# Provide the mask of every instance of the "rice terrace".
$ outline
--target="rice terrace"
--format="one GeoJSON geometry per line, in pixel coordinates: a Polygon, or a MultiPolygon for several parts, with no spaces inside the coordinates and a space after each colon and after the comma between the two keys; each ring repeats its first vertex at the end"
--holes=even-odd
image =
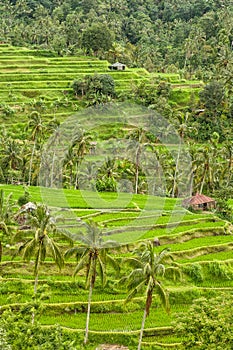
{"type": "Polygon", "coordinates": [[[55,2],[49,11],[47,2],[36,3],[7,1],[0,6],[8,15],[1,18],[0,67],[0,309],[0,350],[71,350],[178,349],[229,350],[233,348],[232,326],[233,286],[233,164],[232,102],[233,56],[232,46],[226,44],[233,34],[231,22],[232,6],[227,9],[205,4],[187,12],[182,0],[176,7],[177,15],[172,15],[174,4],[155,2],[156,10],[152,11],[152,0],[140,5],[141,9],[138,13],[129,1],[120,1],[118,10],[114,1],[102,24],[97,18],[105,12],[106,1],[79,3],[68,1],[67,9],[62,2],[55,2]],[[128,40],[122,38],[120,29],[113,40],[111,22],[118,26],[123,20],[120,15],[127,7],[132,21],[122,25],[128,40]],[[148,26],[148,17],[155,19],[156,31],[152,25],[147,38],[142,35],[143,27],[138,31],[133,19],[148,26]],[[51,32],[38,34],[32,30],[45,20],[51,32]],[[213,12],[219,16],[214,35],[205,21],[214,21],[213,12]],[[7,18],[18,22],[14,32],[7,29],[7,18]],[[74,24],[80,27],[80,36],[71,32],[74,24]],[[150,36],[158,51],[154,50],[148,40],[150,36]],[[190,26],[185,35],[183,22],[190,26]],[[153,41],[157,29],[160,37],[153,41]],[[200,29],[206,33],[197,38],[200,29]],[[27,30],[21,32],[23,24],[27,30]],[[132,15],[136,11],[139,17],[132,15]]]}

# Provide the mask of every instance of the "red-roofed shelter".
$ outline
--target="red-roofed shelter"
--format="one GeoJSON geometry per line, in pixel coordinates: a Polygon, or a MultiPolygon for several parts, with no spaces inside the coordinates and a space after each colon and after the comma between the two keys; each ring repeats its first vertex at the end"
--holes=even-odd
{"type": "Polygon", "coordinates": [[[216,206],[216,202],[214,199],[202,194],[197,193],[197,194],[183,201],[182,205],[187,208],[191,207],[195,210],[210,210],[215,208],[216,206]]]}

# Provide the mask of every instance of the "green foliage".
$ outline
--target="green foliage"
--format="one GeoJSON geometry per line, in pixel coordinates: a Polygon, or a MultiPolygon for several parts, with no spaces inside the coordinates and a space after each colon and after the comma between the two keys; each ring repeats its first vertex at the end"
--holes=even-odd
{"type": "Polygon", "coordinates": [[[13,108],[6,104],[2,104],[1,102],[0,106],[0,110],[2,114],[6,117],[13,117],[15,113],[15,110],[13,108]]]}
{"type": "Polygon", "coordinates": [[[200,101],[202,102],[209,112],[216,113],[214,114],[221,112],[222,105],[224,98],[224,88],[222,83],[215,81],[211,81],[213,82],[208,83],[200,93],[200,101]]]}
{"type": "Polygon", "coordinates": [[[108,74],[95,74],[93,75],[86,75],[83,79],[75,80],[72,84],[73,90],[75,95],[78,96],[78,95],[82,96],[86,95],[87,99],[92,99],[93,95],[98,94],[106,96],[114,96],[115,94],[115,84],[113,78],[108,74]]]}
{"type": "Polygon", "coordinates": [[[82,46],[86,49],[88,54],[92,53],[93,51],[95,55],[97,55],[99,51],[104,50],[102,51],[107,51],[111,48],[113,41],[113,35],[111,31],[110,32],[109,27],[104,24],[100,23],[93,23],[91,27],[87,28],[83,33],[82,40],[82,46]]]}
{"type": "Polygon", "coordinates": [[[107,177],[106,177],[102,179],[97,179],[96,184],[96,188],[98,192],[116,192],[117,187],[117,183],[116,183],[115,179],[107,177]]]}
{"type": "Polygon", "coordinates": [[[229,280],[232,278],[233,272],[232,270],[230,273],[230,269],[225,263],[217,261],[212,261],[214,262],[209,263],[208,268],[210,274],[215,278],[223,280],[229,280]]]}
{"type": "Polygon", "coordinates": [[[19,197],[17,202],[20,207],[29,202],[30,198],[30,194],[29,191],[27,187],[24,187],[24,193],[23,195],[19,197]]]}
{"type": "Polygon", "coordinates": [[[10,346],[6,339],[6,333],[4,329],[0,328],[0,349],[3,350],[9,350],[13,349],[11,348],[11,344],[10,346]]]}
{"type": "Polygon", "coordinates": [[[28,304],[20,309],[19,311],[15,311],[13,312],[9,310],[5,311],[1,316],[0,327],[2,333],[4,337],[0,341],[6,345],[6,347],[1,347],[1,349],[27,350],[32,349],[55,350],[59,349],[64,350],[73,350],[77,347],[74,346],[77,341],[77,337],[75,340],[67,338],[67,337],[59,326],[55,326],[51,328],[44,328],[37,322],[33,325],[31,325],[31,306],[28,304]]]}
{"type": "Polygon", "coordinates": [[[192,264],[187,265],[183,267],[183,269],[184,273],[191,277],[192,280],[196,283],[202,282],[204,278],[203,272],[202,270],[202,266],[200,264],[196,263],[192,263],[192,264]]]}
{"type": "MultiPolygon", "coordinates": [[[[226,198],[224,194],[222,194],[222,198],[217,198],[217,208],[216,212],[219,217],[225,220],[227,220],[231,222],[233,222],[233,211],[232,207],[228,204],[228,198],[226,198]]],[[[229,193],[231,191],[230,187],[229,189],[229,193]]]]}
{"type": "Polygon", "coordinates": [[[223,295],[213,299],[206,299],[204,298],[195,300],[188,313],[184,314],[177,314],[175,324],[175,332],[184,337],[182,343],[184,349],[220,350],[224,349],[228,350],[232,349],[233,343],[232,329],[233,325],[232,309],[233,305],[232,300],[232,296],[227,297],[223,295]]]}

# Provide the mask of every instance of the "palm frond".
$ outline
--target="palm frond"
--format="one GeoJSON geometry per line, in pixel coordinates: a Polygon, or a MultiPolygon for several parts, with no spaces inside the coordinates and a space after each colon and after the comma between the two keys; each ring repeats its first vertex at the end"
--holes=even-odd
{"type": "Polygon", "coordinates": [[[168,248],[163,249],[157,256],[156,254],[156,258],[155,260],[156,264],[160,264],[161,263],[167,259],[168,259],[169,255],[169,253],[170,249],[168,248]]]}
{"type": "Polygon", "coordinates": [[[154,288],[154,289],[158,295],[163,306],[168,313],[170,310],[170,308],[168,296],[165,290],[159,282],[157,282],[154,288]]]}
{"type": "Polygon", "coordinates": [[[131,257],[132,258],[127,258],[123,260],[123,263],[125,263],[131,267],[134,268],[141,268],[143,267],[143,263],[137,258],[131,257]]]}
{"type": "Polygon", "coordinates": [[[23,247],[19,249],[22,250],[23,250],[23,260],[30,260],[34,253],[37,243],[36,239],[35,238],[31,239],[32,240],[26,242],[26,243],[21,246],[23,247]]]}
{"type": "Polygon", "coordinates": [[[104,241],[102,244],[102,247],[105,248],[119,248],[120,246],[119,242],[112,240],[106,240],[108,241],[104,241]]]}
{"type": "Polygon", "coordinates": [[[74,242],[72,233],[68,230],[64,229],[59,229],[61,228],[57,229],[56,228],[55,232],[57,236],[62,238],[66,240],[70,245],[73,245],[74,242]]]}
{"type": "Polygon", "coordinates": [[[155,269],[154,273],[155,271],[155,276],[164,276],[166,269],[164,265],[162,264],[157,264],[155,265],[155,269]]]}
{"type": "Polygon", "coordinates": [[[167,267],[165,271],[165,276],[167,276],[167,277],[172,279],[173,281],[182,280],[182,272],[180,268],[178,267],[170,266],[172,267],[167,267]]]}
{"type": "Polygon", "coordinates": [[[120,267],[119,263],[116,259],[112,257],[108,254],[107,255],[107,263],[111,265],[117,273],[118,272],[120,271],[120,267]]]}
{"type": "Polygon", "coordinates": [[[98,264],[99,268],[98,268],[100,276],[101,281],[103,286],[105,286],[106,282],[106,264],[101,258],[99,254],[98,256],[98,264]]]}
{"type": "Polygon", "coordinates": [[[46,237],[46,244],[51,253],[56,264],[58,265],[59,269],[61,269],[64,265],[64,259],[62,254],[59,248],[55,242],[50,238],[47,235],[46,237]]]}
{"type": "Polygon", "coordinates": [[[131,300],[140,292],[144,289],[145,285],[144,281],[140,282],[142,283],[136,284],[138,285],[134,287],[136,288],[131,289],[130,292],[127,297],[125,301],[125,302],[129,302],[131,300]]]}
{"type": "Polygon", "coordinates": [[[84,255],[79,261],[75,268],[75,269],[73,273],[74,276],[85,267],[87,267],[87,266],[89,262],[89,257],[88,255],[84,255]]]}
{"type": "Polygon", "coordinates": [[[9,232],[8,227],[4,221],[1,221],[0,224],[0,230],[1,230],[6,234],[10,233],[9,232]]]}
{"type": "Polygon", "coordinates": [[[89,249],[85,247],[81,246],[75,246],[69,249],[65,252],[64,257],[67,259],[71,257],[72,255],[76,255],[77,258],[82,256],[86,254],[87,253],[89,249]]]}
{"type": "Polygon", "coordinates": [[[31,230],[17,230],[14,235],[13,238],[14,242],[18,242],[28,240],[33,237],[34,232],[31,230]]]}
{"type": "Polygon", "coordinates": [[[142,269],[135,269],[126,277],[128,277],[127,284],[127,289],[129,290],[134,288],[143,281],[145,285],[146,281],[146,276],[144,274],[142,269]]]}

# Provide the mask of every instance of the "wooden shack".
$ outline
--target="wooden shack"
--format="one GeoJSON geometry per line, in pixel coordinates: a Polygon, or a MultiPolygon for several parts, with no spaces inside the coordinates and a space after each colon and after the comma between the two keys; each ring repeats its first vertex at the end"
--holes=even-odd
{"type": "Polygon", "coordinates": [[[191,197],[184,200],[182,204],[184,207],[188,208],[190,207],[195,210],[210,210],[215,208],[216,206],[216,202],[214,199],[202,194],[197,193],[197,194],[191,197]]]}
{"type": "Polygon", "coordinates": [[[118,62],[115,63],[110,66],[109,67],[110,70],[115,70],[124,71],[126,69],[126,65],[118,62]]]}

